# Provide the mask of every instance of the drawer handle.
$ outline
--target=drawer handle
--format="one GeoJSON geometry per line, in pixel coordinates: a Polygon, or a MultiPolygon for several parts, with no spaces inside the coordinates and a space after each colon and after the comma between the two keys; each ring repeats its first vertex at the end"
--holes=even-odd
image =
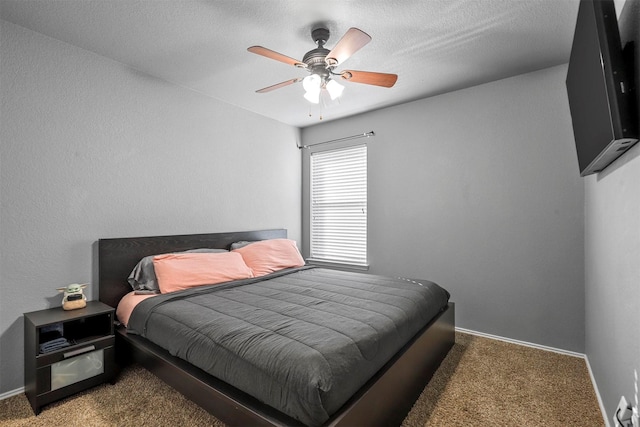
{"type": "Polygon", "coordinates": [[[86,347],[75,350],[68,352],[62,354],[65,359],[74,356],[95,350],[95,345],[91,345],[91,346],[86,347]]]}

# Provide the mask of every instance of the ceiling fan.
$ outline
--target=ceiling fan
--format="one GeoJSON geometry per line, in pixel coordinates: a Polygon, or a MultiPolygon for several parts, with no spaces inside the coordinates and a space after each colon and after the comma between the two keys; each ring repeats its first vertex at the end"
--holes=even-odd
{"type": "Polygon", "coordinates": [[[324,46],[331,35],[328,29],[322,27],[312,30],[311,35],[318,47],[307,52],[301,61],[279,53],[261,46],[253,46],[246,49],[250,52],[300,68],[305,69],[311,74],[304,78],[295,78],[257,90],[256,93],[265,93],[302,81],[306,91],[305,98],[311,102],[318,103],[321,90],[326,89],[332,100],[340,96],[344,88],[331,77],[338,76],[342,79],[353,82],[390,88],[396,83],[398,75],[394,74],[352,70],[345,70],[337,73],[335,69],[361,48],[371,41],[371,36],[356,28],[350,28],[337,43],[332,50],[326,49],[324,46]]]}

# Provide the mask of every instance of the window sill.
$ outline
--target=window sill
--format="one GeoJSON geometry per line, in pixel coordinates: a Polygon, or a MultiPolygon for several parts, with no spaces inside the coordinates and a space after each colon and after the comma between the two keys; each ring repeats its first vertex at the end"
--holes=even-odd
{"type": "Polygon", "coordinates": [[[318,259],[311,258],[307,258],[306,260],[308,264],[315,265],[321,267],[325,267],[330,268],[351,270],[368,271],[370,265],[366,264],[355,264],[345,263],[334,261],[329,261],[318,259]]]}

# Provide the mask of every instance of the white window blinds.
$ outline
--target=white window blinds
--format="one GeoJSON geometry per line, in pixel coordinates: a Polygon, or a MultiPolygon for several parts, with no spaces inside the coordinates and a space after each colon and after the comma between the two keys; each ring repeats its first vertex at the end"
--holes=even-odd
{"type": "Polygon", "coordinates": [[[362,145],[343,149],[311,153],[311,223],[310,256],[312,260],[359,265],[367,265],[367,145],[362,145]]]}

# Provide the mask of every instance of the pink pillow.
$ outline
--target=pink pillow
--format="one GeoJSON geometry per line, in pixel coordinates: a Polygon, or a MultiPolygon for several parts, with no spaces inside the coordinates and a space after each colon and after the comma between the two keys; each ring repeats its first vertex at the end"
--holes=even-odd
{"type": "Polygon", "coordinates": [[[158,280],[160,291],[164,293],[187,289],[192,287],[210,284],[215,284],[233,280],[244,279],[253,277],[252,271],[244,262],[241,255],[230,252],[223,253],[179,253],[160,255],[153,258],[154,269],[158,280]]]}
{"type": "Polygon", "coordinates": [[[232,253],[236,252],[241,254],[244,261],[253,271],[254,277],[259,277],[285,268],[294,267],[300,267],[306,265],[298,249],[295,241],[287,239],[272,239],[255,242],[241,248],[233,250],[232,253]]]}

